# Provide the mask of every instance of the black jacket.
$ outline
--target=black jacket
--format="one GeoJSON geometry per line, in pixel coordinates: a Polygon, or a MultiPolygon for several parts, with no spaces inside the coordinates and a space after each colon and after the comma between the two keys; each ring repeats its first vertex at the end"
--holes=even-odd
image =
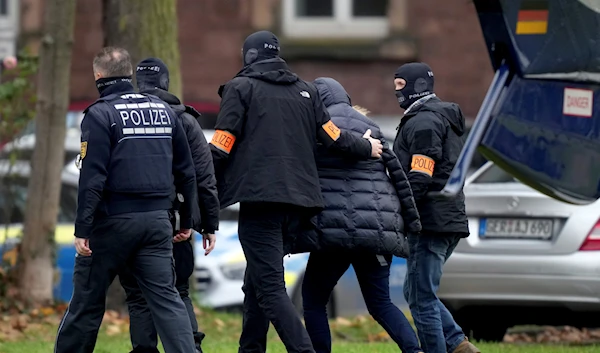
{"type": "MultiPolygon", "coordinates": [[[[320,181],[325,207],[318,217],[317,223],[320,235],[319,243],[321,249],[337,250],[341,249],[367,252],[384,255],[391,254],[405,257],[405,234],[421,232],[419,217],[408,181],[400,163],[392,151],[386,147],[381,160],[355,161],[334,150],[318,148],[317,163],[320,181]]],[[[343,131],[348,131],[358,137],[362,136],[367,129],[371,129],[373,137],[383,140],[380,128],[370,119],[356,111],[351,106],[347,92],[336,80],[326,79],[316,79],[315,84],[333,122],[343,131]]]]}
{"type": "Polygon", "coordinates": [[[291,71],[282,59],[275,58],[257,62],[245,68],[219,90],[222,100],[216,126],[216,132],[211,144],[217,177],[220,201],[223,208],[237,202],[270,202],[285,203],[308,208],[320,209],[323,205],[314,154],[318,141],[327,146],[332,146],[362,159],[368,159],[372,151],[369,141],[339,131],[331,122],[314,85],[301,80],[291,71]]]}
{"type": "MultiPolygon", "coordinates": [[[[171,209],[174,186],[186,199],[195,200],[195,177],[192,160],[185,133],[176,116],[169,106],[154,96],[145,96],[134,92],[133,87],[129,82],[119,82],[106,89],[98,100],[84,111],[85,115],[81,124],[81,166],[78,193],[77,215],[75,225],[75,236],[87,239],[96,216],[171,209]]],[[[192,226],[191,208],[186,206],[181,211],[181,228],[188,228],[192,226]]]]}
{"type": "Polygon", "coordinates": [[[408,176],[421,218],[423,232],[432,233],[459,233],[467,237],[469,233],[467,217],[465,211],[465,199],[462,191],[456,197],[448,198],[430,195],[429,192],[441,191],[445,185],[461,152],[464,142],[461,137],[465,130],[465,121],[459,106],[454,103],[443,102],[434,96],[423,104],[417,104],[407,111],[399,126],[399,130],[394,143],[394,150],[406,171],[409,170],[408,176]]]}
{"type": "Polygon", "coordinates": [[[160,89],[149,90],[141,93],[153,94],[168,103],[178,117],[181,124],[185,130],[193,161],[196,173],[196,178],[198,197],[198,203],[194,203],[193,208],[194,227],[200,232],[213,233],[218,230],[219,222],[219,213],[220,209],[213,163],[211,151],[197,118],[201,115],[192,107],[186,106],[174,95],[166,91],[160,89]]]}

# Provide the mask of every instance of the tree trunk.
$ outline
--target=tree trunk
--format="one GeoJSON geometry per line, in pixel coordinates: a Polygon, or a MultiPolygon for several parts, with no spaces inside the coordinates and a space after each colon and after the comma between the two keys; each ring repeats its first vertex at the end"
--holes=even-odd
{"type": "Polygon", "coordinates": [[[170,71],[170,86],[169,91],[182,99],[182,84],[180,66],[180,59],[178,39],[178,32],[177,5],[176,0],[103,0],[104,18],[105,45],[123,47],[129,51],[134,65],[148,57],[157,57],[164,61],[170,71]]]}
{"type": "Polygon", "coordinates": [[[64,145],[66,130],[65,118],[68,110],[71,61],[76,0],[54,0],[46,2],[40,56],[37,96],[36,127],[36,144],[31,163],[32,170],[29,182],[23,238],[21,248],[19,285],[21,295],[32,305],[42,305],[52,301],[52,295],[55,245],[54,239],[58,210],[61,185],[61,174],[64,164],[64,145]]]}

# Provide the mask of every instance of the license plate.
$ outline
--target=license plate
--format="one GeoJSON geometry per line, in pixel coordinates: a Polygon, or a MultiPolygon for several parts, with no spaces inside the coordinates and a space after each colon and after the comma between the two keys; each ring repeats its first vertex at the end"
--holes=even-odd
{"type": "Polygon", "coordinates": [[[484,218],[480,220],[480,238],[514,238],[537,239],[542,239],[547,240],[551,238],[554,226],[553,220],[545,219],[522,219],[500,218],[484,218]]]}

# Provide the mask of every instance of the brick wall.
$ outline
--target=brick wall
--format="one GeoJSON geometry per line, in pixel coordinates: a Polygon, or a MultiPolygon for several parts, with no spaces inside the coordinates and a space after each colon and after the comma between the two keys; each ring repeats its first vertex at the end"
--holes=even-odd
{"type": "Polygon", "coordinates": [[[428,63],[434,71],[436,82],[436,93],[443,99],[456,102],[460,104],[466,116],[474,119],[492,78],[493,73],[474,6],[470,0],[451,1],[431,0],[410,1],[409,26],[411,33],[419,38],[419,52],[420,60],[428,63]]]}
{"type": "MultiPolygon", "coordinates": [[[[430,64],[436,76],[436,91],[444,99],[455,101],[460,104],[468,117],[474,117],[485,94],[492,75],[491,68],[473,5],[469,1],[421,0],[409,2],[409,33],[417,38],[419,59],[430,64]]],[[[218,103],[217,87],[233,76],[241,67],[240,49],[244,38],[250,31],[252,4],[247,0],[178,0],[179,34],[184,80],[184,95],[186,101],[218,103]]],[[[400,62],[380,61],[289,61],[291,66],[303,79],[310,80],[320,76],[330,76],[336,78],[346,87],[354,102],[365,106],[378,115],[397,115],[399,111],[393,93],[393,72],[400,62]]],[[[78,0],[71,91],[72,101],[94,100],[97,95],[91,72],[91,60],[102,45],[101,16],[101,5],[99,1],[78,0]]]]}

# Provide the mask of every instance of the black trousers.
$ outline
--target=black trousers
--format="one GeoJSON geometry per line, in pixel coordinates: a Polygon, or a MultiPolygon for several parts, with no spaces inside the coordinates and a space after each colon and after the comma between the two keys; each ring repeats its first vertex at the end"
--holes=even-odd
{"type": "Polygon", "coordinates": [[[285,286],[283,261],[284,251],[284,238],[294,238],[294,233],[298,232],[304,219],[302,208],[282,204],[266,203],[242,203],[240,207],[239,224],[239,238],[247,261],[247,265],[243,288],[245,294],[243,316],[243,327],[240,339],[239,353],[265,353],[267,336],[270,321],[272,323],[288,352],[301,353],[314,353],[310,339],[291,300],[287,294],[285,286]]]}
{"type": "Polygon", "coordinates": [[[144,296],[148,302],[152,317],[156,319],[156,326],[166,353],[187,353],[194,352],[194,342],[190,322],[185,306],[175,288],[175,272],[172,254],[172,228],[167,211],[155,211],[151,212],[120,214],[96,220],[90,238],[91,257],[77,256],[73,276],[73,295],[66,312],[59,326],[54,353],[93,353],[105,309],[106,292],[120,270],[127,266],[131,268],[144,296]]]}
{"type": "MultiPolygon", "coordinates": [[[[127,296],[126,300],[130,317],[130,335],[134,353],[159,353],[157,348],[158,342],[156,328],[151,313],[150,309],[139,285],[132,271],[128,268],[124,268],[119,274],[119,279],[121,284],[125,290],[127,296]]],[[[194,248],[191,240],[173,244],[173,256],[175,264],[176,279],[175,284],[177,290],[187,310],[196,345],[199,348],[204,336],[203,332],[198,332],[198,325],[194,311],[192,301],[189,295],[189,279],[193,273],[194,269],[194,248]]]]}

